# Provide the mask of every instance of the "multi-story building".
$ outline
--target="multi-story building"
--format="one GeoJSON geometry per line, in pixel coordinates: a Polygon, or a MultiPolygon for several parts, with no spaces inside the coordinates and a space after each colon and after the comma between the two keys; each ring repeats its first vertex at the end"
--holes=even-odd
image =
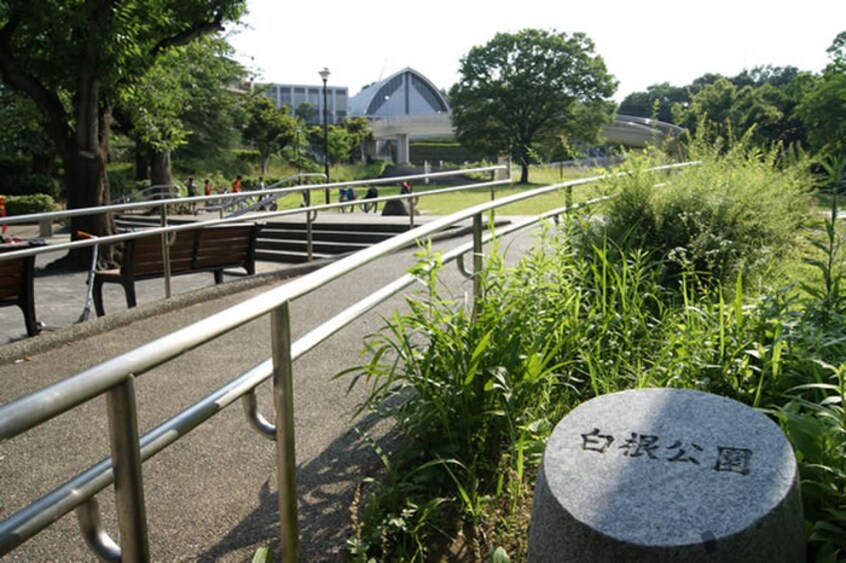
{"type": "MultiPolygon", "coordinates": [[[[308,115],[308,123],[313,124],[322,123],[323,119],[324,98],[322,85],[267,84],[259,86],[263,94],[275,101],[277,108],[287,104],[295,114],[302,104],[308,104],[314,111],[308,115]]],[[[340,123],[348,114],[348,87],[327,86],[327,103],[328,111],[327,122],[332,123],[340,123]]]]}

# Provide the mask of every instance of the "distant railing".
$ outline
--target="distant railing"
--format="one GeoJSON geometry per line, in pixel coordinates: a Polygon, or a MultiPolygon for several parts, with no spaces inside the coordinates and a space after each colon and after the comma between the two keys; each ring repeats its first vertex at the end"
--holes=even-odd
{"type": "Polygon", "coordinates": [[[114,198],[110,204],[118,204],[139,201],[149,201],[158,199],[178,197],[180,192],[179,187],[172,184],[151,186],[114,198]]]}
{"type": "MultiPolygon", "coordinates": [[[[119,242],[155,233],[162,234],[162,254],[166,272],[163,278],[166,297],[171,296],[171,277],[167,267],[169,263],[168,234],[201,226],[209,226],[244,221],[243,217],[239,214],[181,225],[169,225],[168,207],[209,202],[217,205],[219,200],[230,201],[241,200],[254,192],[242,192],[207,196],[182,197],[123,203],[98,207],[5,217],[2,222],[8,225],[30,223],[46,223],[81,216],[108,213],[117,213],[142,209],[159,211],[159,227],[137,231],[127,232],[96,238],[79,239],[66,243],[36,246],[0,254],[0,261],[29,256],[119,242]]],[[[277,197],[293,192],[300,193],[318,190],[322,191],[352,186],[383,185],[387,182],[415,181],[461,174],[473,173],[494,174],[498,171],[502,172],[505,167],[493,166],[462,170],[380,179],[363,180],[338,183],[301,185],[282,188],[267,188],[259,193],[277,197]]],[[[264,221],[270,218],[282,217],[306,213],[306,238],[307,260],[313,260],[313,225],[319,212],[339,209],[351,204],[346,202],[338,202],[284,210],[266,211],[254,216],[264,221]]],[[[510,178],[496,181],[485,182],[409,195],[386,196],[370,201],[411,200],[410,225],[414,225],[414,198],[421,196],[432,197],[440,193],[484,187],[490,188],[493,199],[496,186],[510,184],[510,178]]]]}
{"type": "Polygon", "coordinates": [[[293,181],[297,181],[306,178],[325,178],[325,173],[298,173],[282,179],[269,185],[262,189],[254,190],[248,190],[240,192],[243,197],[231,199],[217,205],[206,205],[202,208],[198,208],[196,212],[220,212],[222,217],[227,210],[231,210],[231,215],[238,216],[252,211],[269,209],[276,205],[276,201],[291,192],[275,192],[271,190],[293,181]]]}
{"type": "MultiPolygon", "coordinates": [[[[377,259],[468,219],[473,219],[473,240],[442,255],[442,262],[459,261],[461,271],[474,280],[474,303],[483,298],[480,275],[483,265],[483,245],[494,236],[500,236],[537,224],[541,219],[565,214],[580,206],[590,205],[608,197],[577,204],[566,205],[512,225],[495,234],[483,232],[483,215],[503,206],[566,189],[569,201],[573,187],[599,181],[604,175],[534,189],[475,206],[435,220],[339,260],[313,272],[42,389],[0,406],[0,442],[16,437],[101,395],[106,395],[111,441],[111,455],[0,522],[0,556],[5,555],[72,510],[76,510],[84,538],[99,557],[112,561],[147,561],[150,557],[141,466],[146,461],[240,398],[250,425],[263,436],[275,441],[283,561],[298,561],[298,530],[295,473],[295,441],[293,419],[293,362],[357,318],[417,280],[409,273],[391,282],[294,341],[291,334],[290,303],[377,259]],[[264,315],[271,316],[271,357],[141,437],[138,433],[134,381],[150,370],[264,315]],[[101,526],[95,495],[112,484],[115,488],[118,520],[122,545],[118,546],[101,526]],[[270,378],[273,382],[274,421],[270,423],[258,413],[256,388],[270,378]],[[472,251],[473,269],[468,273],[460,258],[472,251]]],[[[654,171],[668,171],[691,163],[655,168],[654,171]]],[[[315,206],[319,209],[337,208],[338,204],[315,206]]]]}

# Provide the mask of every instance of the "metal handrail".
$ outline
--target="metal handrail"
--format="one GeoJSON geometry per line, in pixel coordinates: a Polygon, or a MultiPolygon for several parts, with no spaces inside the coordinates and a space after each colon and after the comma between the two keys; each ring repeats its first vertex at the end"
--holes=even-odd
{"type": "Polygon", "coordinates": [[[436,172],[432,173],[387,178],[316,184],[307,184],[283,188],[271,188],[237,193],[215,194],[208,196],[181,197],[156,200],[145,202],[134,202],[58,211],[4,217],[2,222],[8,225],[27,223],[35,223],[41,220],[55,220],[90,215],[102,214],[108,212],[127,211],[137,209],[147,209],[177,204],[218,200],[223,199],[239,199],[252,192],[267,194],[321,190],[343,186],[352,186],[381,185],[398,182],[429,178],[445,177],[471,173],[490,172],[504,169],[504,166],[490,166],[457,171],[436,172]]]}
{"type": "MultiPolygon", "coordinates": [[[[93,367],[64,380],[0,406],[0,442],[8,440],[102,394],[108,394],[112,437],[112,455],[23,509],[0,522],[0,556],[7,553],[74,508],[85,506],[80,518],[90,542],[104,542],[98,551],[112,558],[115,548],[101,530],[89,529],[98,523],[87,500],[114,481],[123,546],[119,547],[121,560],[131,561],[149,558],[140,464],[238,398],[249,396],[258,385],[272,376],[274,383],[275,424],[260,423],[264,435],[275,429],[283,554],[286,560],[297,560],[296,495],[293,480],[294,470],[291,389],[291,363],[351,321],[416,280],[408,274],[377,291],[292,343],[290,339],[288,303],[379,258],[468,218],[474,218],[474,231],[481,225],[481,215],[507,205],[544,194],[605,179],[605,175],[551,185],[474,206],[426,224],[351,255],[314,272],[93,367]],[[150,370],[265,314],[271,314],[273,356],[141,438],[137,436],[134,399],[134,380],[150,370]]],[[[481,256],[482,233],[474,233],[474,241],[449,252],[445,259],[454,260],[472,248],[475,256],[481,256]]],[[[514,225],[504,233],[534,225],[540,218],[564,213],[577,206],[568,205],[514,225]]],[[[685,163],[655,168],[665,170],[693,164],[685,163]]],[[[599,198],[583,205],[606,199],[599,198]]]]}
{"type": "Polygon", "coordinates": [[[158,184],[134,191],[129,194],[112,199],[111,204],[116,204],[128,202],[151,201],[162,198],[158,196],[166,194],[169,198],[179,194],[180,187],[176,184],[158,184]]]}
{"type": "MultiPolygon", "coordinates": [[[[213,226],[245,221],[244,217],[240,216],[214,219],[164,227],[153,227],[139,231],[126,232],[92,239],[83,239],[62,243],[40,246],[35,246],[18,250],[0,253],[0,261],[50,252],[55,252],[111,243],[115,243],[155,234],[166,234],[193,229],[199,226],[213,226]]],[[[432,197],[451,192],[510,184],[509,180],[490,181],[464,186],[459,186],[426,191],[412,194],[401,194],[368,199],[367,202],[385,202],[393,200],[403,200],[421,197],[432,197]]],[[[354,202],[344,202],[314,205],[308,208],[300,208],[262,213],[259,217],[262,221],[270,218],[301,214],[305,212],[312,212],[336,210],[347,205],[362,203],[358,200],[354,202]]],[[[169,201],[173,203],[194,198],[179,198],[169,201]]],[[[338,186],[348,184],[334,184],[338,186]]]]}
{"type": "MultiPolygon", "coordinates": [[[[226,217],[222,217],[222,210],[227,204],[213,207],[221,211],[221,219],[193,222],[187,225],[168,226],[167,206],[182,203],[194,203],[225,198],[231,201],[252,197],[251,193],[259,193],[265,198],[271,197],[275,199],[292,192],[309,191],[313,189],[323,190],[331,186],[350,186],[349,182],[342,183],[303,185],[293,187],[258,190],[233,194],[221,194],[210,196],[183,197],[100,207],[17,216],[14,223],[31,222],[50,222],[55,218],[68,217],[102,213],[106,211],[132,210],[138,208],[148,209],[159,207],[160,215],[160,227],[102,237],[95,237],[75,240],[62,244],[34,246],[0,254],[0,262],[28,256],[118,242],[155,234],[161,235],[164,272],[162,279],[166,298],[171,298],[171,281],[168,234],[185,230],[242,221],[241,213],[233,213],[226,217]]],[[[262,211],[261,220],[306,212],[306,252],[308,261],[313,260],[313,224],[319,211],[343,208],[348,203],[340,202],[336,204],[327,204],[286,210],[262,211]]],[[[426,196],[431,196],[446,192],[490,186],[492,197],[496,185],[510,183],[510,179],[495,182],[481,183],[430,191],[426,196]]],[[[415,175],[400,177],[410,179],[427,179],[432,176],[438,177],[467,173],[451,171],[442,173],[415,175]]],[[[502,165],[472,169],[470,171],[495,173],[506,168],[502,165]]],[[[410,205],[409,222],[413,229],[415,216],[414,206],[416,199],[408,199],[410,205]]],[[[415,196],[399,195],[369,201],[386,201],[392,199],[407,199],[415,196]]],[[[385,183],[377,179],[352,182],[361,185],[385,183]]],[[[299,176],[316,176],[311,174],[299,176]]]]}
{"type": "MultiPolygon", "coordinates": [[[[222,211],[241,203],[238,199],[246,200],[253,197],[260,197],[258,201],[244,208],[237,209],[232,215],[241,215],[245,213],[274,202],[280,198],[285,196],[292,192],[276,193],[272,191],[274,188],[298,179],[316,177],[325,178],[325,173],[298,173],[279,180],[262,189],[245,190],[241,192],[243,198],[236,198],[217,205],[207,205],[202,208],[198,208],[196,212],[207,212],[222,211]]],[[[296,191],[303,191],[299,189],[296,191]]]]}

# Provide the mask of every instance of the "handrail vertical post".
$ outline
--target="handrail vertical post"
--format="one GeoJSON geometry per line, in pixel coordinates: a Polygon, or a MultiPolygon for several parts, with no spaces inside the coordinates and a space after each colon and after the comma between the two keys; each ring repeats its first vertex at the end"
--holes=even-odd
{"type": "Polygon", "coordinates": [[[285,301],[271,312],[271,333],[273,365],[273,395],[275,410],[277,475],[281,538],[281,561],[298,561],[298,538],[295,439],[294,432],[292,366],[290,311],[289,302],[285,301]]]}
{"type": "Polygon", "coordinates": [[[142,472],[142,463],[138,430],[135,394],[135,378],[130,374],[125,381],[108,392],[107,397],[107,406],[110,431],[117,513],[120,532],[120,548],[123,562],[145,562],[150,560],[147,531],[142,472]]]}
{"type": "Polygon", "coordinates": [[[482,273],[483,267],[483,254],[482,237],[483,233],[482,224],[482,216],[480,212],[473,216],[473,305],[472,316],[474,320],[477,317],[478,309],[484,296],[483,295],[482,273]]]}
{"type": "Polygon", "coordinates": [[[565,227],[568,233],[571,231],[573,200],[573,189],[572,185],[568,185],[566,189],[566,216],[565,227]]]}
{"type": "Polygon", "coordinates": [[[306,200],[306,236],[307,258],[309,262],[313,261],[313,217],[311,209],[311,190],[307,189],[305,192],[306,200]]]}
{"type": "MultiPolygon", "coordinates": [[[[496,197],[496,185],[491,185],[490,190],[490,198],[491,202],[495,201],[496,197]]],[[[496,210],[492,208],[489,212],[490,221],[494,221],[495,217],[496,210]]],[[[496,180],[495,176],[495,172],[492,172],[492,181],[496,180]]]]}
{"type": "MultiPolygon", "coordinates": [[[[162,233],[161,238],[162,252],[163,274],[165,293],[166,298],[171,298],[171,268],[169,252],[168,233],[162,233]]],[[[167,205],[162,205],[160,208],[160,222],[162,228],[167,227],[167,205]]]]}

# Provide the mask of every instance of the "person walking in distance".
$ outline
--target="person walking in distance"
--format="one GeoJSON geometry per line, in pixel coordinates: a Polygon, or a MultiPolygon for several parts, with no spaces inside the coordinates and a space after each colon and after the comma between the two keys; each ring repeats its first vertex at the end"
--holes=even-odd
{"type": "MultiPolygon", "coordinates": [[[[193,177],[189,177],[186,184],[187,192],[189,197],[197,197],[197,188],[194,182],[193,177]]],[[[196,214],[196,202],[192,201],[189,206],[192,213],[196,214]]]]}

